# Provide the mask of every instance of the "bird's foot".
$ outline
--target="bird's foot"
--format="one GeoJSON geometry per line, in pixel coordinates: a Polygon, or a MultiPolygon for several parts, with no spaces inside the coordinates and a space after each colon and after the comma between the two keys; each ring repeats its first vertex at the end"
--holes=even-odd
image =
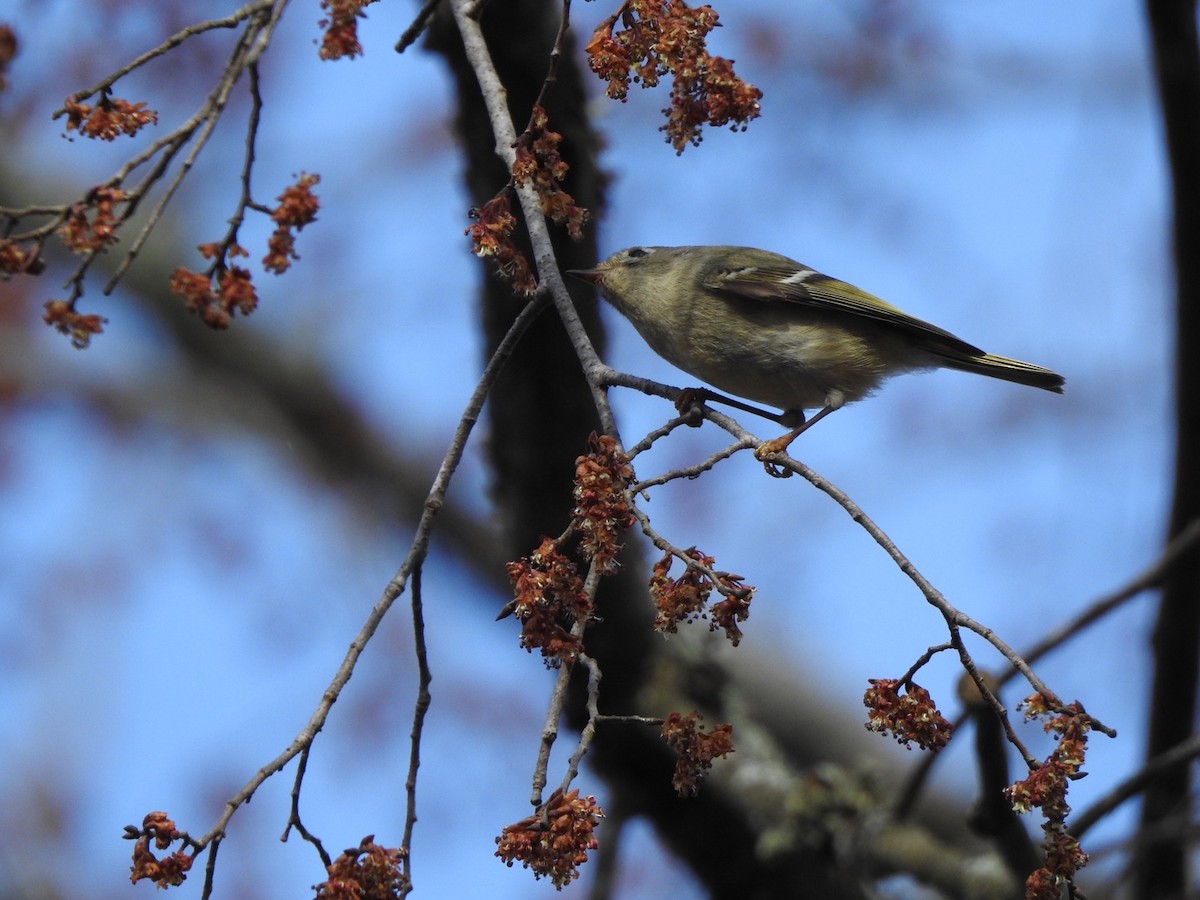
{"type": "Polygon", "coordinates": [[[691,427],[700,427],[703,422],[702,411],[707,401],[714,398],[712,392],[704,388],[696,387],[688,387],[681,390],[674,404],[679,414],[688,419],[687,424],[691,427]]]}
{"type": "Polygon", "coordinates": [[[791,477],[793,473],[790,469],[782,468],[776,463],[775,458],[786,454],[786,450],[798,434],[799,430],[794,430],[777,438],[760,443],[754,452],[755,458],[762,463],[767,474],[777,478],[786,478],[791,477]]]}

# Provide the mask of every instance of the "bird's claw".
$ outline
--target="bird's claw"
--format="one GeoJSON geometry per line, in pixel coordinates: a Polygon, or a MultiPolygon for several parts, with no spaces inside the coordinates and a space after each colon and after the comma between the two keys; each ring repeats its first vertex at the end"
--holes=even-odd
{"type": "Polygon", "coordinates": [[[782,468],[776,463],[776,458],[786,456],[786,451],[794,437],[791,433],[778,438],[766,441],[758,445],[754,452],[755,459],[764,464],[765,471],[774,478],[788,478],[794,474],[790,469],[782,468]]]}
{"type": "Polygon", "coordinates": [[[700,427],[703,421],[702,411],[709,396],[709,392],[702,388],[682,388],[674,404],[680,416],[687,418],[687,424],[691,427],[700,427]]]}

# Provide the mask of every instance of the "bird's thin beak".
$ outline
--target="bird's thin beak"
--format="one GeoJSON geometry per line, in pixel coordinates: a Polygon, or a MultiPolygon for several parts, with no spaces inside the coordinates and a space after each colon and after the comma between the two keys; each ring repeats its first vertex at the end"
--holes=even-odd
{"type": "Polygon", "coordinates": [[[591,269],[587,270],[565,270],[565,273],[578,279],[585,281],[594,285],[599,285],[603,279],[603,273],[598,269],[591,269]]]}

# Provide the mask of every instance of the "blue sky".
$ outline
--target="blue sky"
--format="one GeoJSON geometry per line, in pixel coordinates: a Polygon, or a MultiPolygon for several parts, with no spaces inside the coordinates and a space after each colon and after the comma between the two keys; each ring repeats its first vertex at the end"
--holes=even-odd
{"type": "MultiPolygon", "coordinates": [[[[713,133],[678,158],[657,132],[663,93],[635,91],[628,105],[595,100],[613,190],[599,230],[602,254],[630,244],[738,243],[773,249],[858,285],[993,352],[1030,360],[1067,375],[1064,398],[952,372],[900,379],[808,432],[793,452],[850,494],[948,598],[1019,648],[1149,564],[1162,542],[1171,475],[1171,302],[1165,172],[1143,25],[1135,5],[1113,2],[906,5],[920,54],[892,56],[881,91],[836,90],[809,70],[836,62],[855,5],[741,3],[723,10],[717,48],[764,90],[763,115],[745,134],[713,133]]],[[[350,638],[402,558],[410,535],[380,525],[369,506],[310,482],[301,453],[209,420],[175,361],[122,293],[103,300],[95,284],[88,301],[112,323],[86,354],[49,332],[33,336],[53,388],[7,410],[0,436],[0,637],[4,652],[1,790],[21,808],[60,809],[76,866],[68,873],[52,861],[65,847],[24,844],[19,819],[4,817],[0,877],[53,868],[68,894],[131,897],[121,827],[160,807],[197,833],[207,829],[223,800],[289,741],[308,716],[350,638]],[[82,384],[181,389],[178,415],[115,425],[77,399],[82,384]]],[[[320,360],[382,433],[430,454],[430,473],[481,368],[472,294],[479,276],[462,235],[468,206],[450,123],[450,86],[436,57],[390,51],[411,10],[395,2],[372,7],[360,31],[367,55],[353,62],[320,64],[312,43],[318,11],[294,4],[264,67],[265,113],[255,190],[267,202],[301,170],[320,172],[321,220],[299,236],[300,265],[277,282],[259,276],[263,308],[247,323],[320,360]]],[[[798,479],[773,481],[745,454],[697,481],[656,492],[648,508],[661,529],[683,547],[695,543],[759,588],[740,653],[782,660],[855,718],[866,678],[899,674],[943,633],[937,616],[847,515],[798,479]]],[[[439,554],[425,576],[435,695],[422,779],[415,867],[419,896],[448,896],[468,880],[496,898],[549,895],[553,889],[491,859],[492,836],[525,813],[529,773],[550,682],[538,661],[516,650],[511,623],[491,623],[487,590],[439,554]]],[[[305,821],[336,849],[373,830],[384,844],[398,840],[412,678],[404,611],[397,608],[317,743],[306,786],[305,821]]],[[[16,93],[43,79],[54,87],[33,125],[4,139],[46,178],[84,187],[104,177],[133,144],[65,143],[48,114],[68,91],[92,82],[161,36],[131,11],[120,15],[109,58],[88,58],[77,77],[51,67],[89,25],[79,3],[9,5],[25,46],[10,76],[16,93]]],[[[1038,667],[1053,688],[1121,730],[1119,740],[1094,739],[1089,778],[1071,787],[1077,810],[1138,764],[1152,598],[1142,598],[1038,667]]],[[[285,774],[238,815],[222,852],[222,897],[293,897],[319,878],[307,847],[279,843],[291,780],[285,774]]],[[[228,122],[174,207],[187,246],[216,238],[237,194],[241,120],[228,122]]],[[[689,384],[612,314],[611,365],[674,384],[689,384]]],[[[641,834],[622,897],[657,896],[678,877],[641,834]]],[[[688,432],[638,462],[639,476],[701,458],[723,443],[709,428],[688,432]]],[[[669,416],[660,401],[622,392],[614,398],[627,444],[669,416]]],[[[487,513],[486,470],[473,450],[452,499],[487,513]]],[[[952,746],[939,783],[970,793],[970,753],[952,746]]],[[[949,704],[956,667],[939,659],[920,681],[949,704]]],[[[573,8],[582,35],[608,11],[600,2],[573,8]]],[[[14,93],[0,96],[0,123],[14,112],[14,93]]],[[[154,106],[155,80],[137,82],[154,106]]]]}

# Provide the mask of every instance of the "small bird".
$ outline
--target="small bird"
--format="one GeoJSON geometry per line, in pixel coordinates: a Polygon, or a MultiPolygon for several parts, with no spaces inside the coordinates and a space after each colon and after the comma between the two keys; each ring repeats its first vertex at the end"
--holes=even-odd
{"type": "Polygon", "coordinates": [[[640,246],[620,250],[589,270],[568,270],[568,274],[594,284],[658,354],[682,370],[729,394],[784,410],[778,415],[704,389],[686,390],[680,402],[681,412],[698,400],[714,400],[765,417],[791,429],[789,433],[760,445],[755,454],[760,460],[785,450],[798,435],[833,411],[872,393],[884,380],[896,374],[942,368],[971,372],[1063,394],[1064,377],[1030,363],[993,355],[854,286],[773,252],[739,246],[640,246]],[[805,409],[820,409],[806,421],[805,409]]]}

